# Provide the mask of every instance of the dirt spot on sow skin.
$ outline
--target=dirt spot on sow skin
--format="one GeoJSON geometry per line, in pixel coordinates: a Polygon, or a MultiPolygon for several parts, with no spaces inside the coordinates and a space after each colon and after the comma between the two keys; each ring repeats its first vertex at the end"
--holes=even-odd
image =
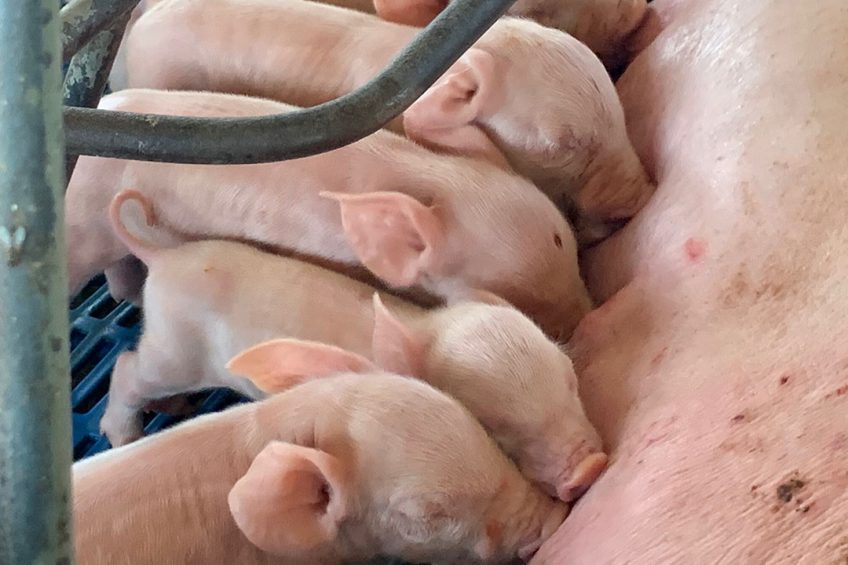
{"type": "Polygon", "coordinates": [[[732,277],[729,284],[722,290],[719,299],[723,306],[727,308],[737,307],[744,304],[750,304],[762,301],[772,301],[781,300],[792,294],[796,294],[796,288],[800,283],[800,275],[796,272],[783,266],[775,260],[768,263],[753,280],[744,264],[732,277]]]}
{"type": "Polygon", "coordinates": [[[833,397],[838,397],[845,396],[848,392],[848,384],[839,387],[832,392],[825,395],[825,399],[829,399],[833,397]]]}
{"type": "Polygon", "coordinates": [[[748,291],[749,283],[745,275],[742,271],[738,271],[733,277],[729,285],[722,293],[720,299],[722,304],[726,307],[732,307],[737,305],[744,294],[748,291]]]}
{"type": "Polygon", "coordinates": [[[788,480],[777,486],[776,493],[778,500],[784,503],[789,503],[801,490],[806,485],[805,481],[796,477],[788,480]]]}

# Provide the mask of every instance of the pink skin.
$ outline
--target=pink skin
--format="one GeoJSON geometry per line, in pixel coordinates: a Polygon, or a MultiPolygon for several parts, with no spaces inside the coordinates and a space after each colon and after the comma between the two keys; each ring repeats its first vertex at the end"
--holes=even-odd
{"type": "MultiPolygon", "coordinates": [[[[344,268],[364,266],[387,285],[400,289],[421,288],[432,295],[453,299],[480,288],[502,296],[537,321],[554,337],[566,338],[591,305],[578,271],[576,244],[568,225],[553,205],[527,181],[481,160],[435,155],[412,142],[388,132],[379,132],[363,140],[330,153],[277,163],[237,166],[198,166],[82,157],[78,163],[66,196],[66,219],[71,291],[81,286],[90,276],[127,256],[128,250],[112,231],[107,212],[112,197],[125,188],[137,188],[155,202],[162,226],[189,239],[213,237],[255,242],[278,252],[292,252],[344,268]]],[[[257,115],[289,111],[291,107],[276,102],[222,94],[149,91],[123,91],[105,98],[100,106],[105,109],[198,116],[257,115]]]]}
{"type": "MultiPolygon", "coordinates": [[[[373,0],[318,0],[320,3],[355,10],[360,12],[372,14],[375,13],[375,9],[373,0]]],[[[312,1],[317,1],[315,0],[309,0],[312,1]]]]}
{"type": "MultiPolygon", "coordinates": [[[[122,90],[128,88],[129,79],[126,61],[126,32],[124,39],[119,47],[109,79],[109,84],[112,91],[122,90]]],[[[350,9],[365,13],[373,14],[375,10],[373,0],[320,0],[321,3],[350,9]]],[[[127,31],[133,27],[138,19],[143,13],[164,0],[140,0],[133,11],[127,26],[127,31]]]]}
{"type": "Polygon", "coordinates": [[[610,454],[610,467],[574,509],[568,520],[535,557],[535,564],[664,563],[844,563],[848,554],[845,528],[848,523],[848,344],[844,329],[848,284],[846,172],[848,168],[848,75],[848,11],[843,0],[822,0],[814,4],[763,0],[655,0],[654,42],[635,58],[619,83],[634,143],[659,185],[656,195],[634,221],[586,257],[589,286],[606,303],[583,320],[570,343],[588,416],[597,424],[610,454]]]}
{"type": "Polygon", "coordinates": [[[299,342],[275,343],[246,351],[230,363],[235,370],[256,380],[273,397],[193,420],[126,447],[111,450],[73,465],[74,542],[77,562],[94,565],[176,563],[338,564],[368,559],[380,553],[410,561],[440,564],[505,563],[517,556],[529,557],[565,518],[567,506],[548,497],[525,480],[459,402],[418,381],[374,370],[364,359],[343,350],[314,350],[299,342]]]}
{"type": "MultiPolygon", "coordinates": [[[[622,49],[629,37],[638,27],[647,9],[647,0],[518,0],[508,9],[507,14],[533,20],[544,26],[561,30],[573,36],[592,49],[609,67],[614,68],[620,64],[622,49]]],[[[416,26],[425,26],[449,4],[449,0],[373,0],[377,14],[389,21],[416,26]]]]}
{"type": "Polygon", "coordinates": [[[592,484],[604,467],[600,439],[586,417],[577,393],[577,380],[569,358],[523,314],[487,293],[476,292],[477,302],[462,302],[436,310],[426,310],[386,294],[380,299],[373,288],[339,274],[298,260],[271,255],[238,243],[218,241],[191,242],[168,249],[153,248],[126,229],[118,213],[132,204],[150,205],[143,196],[128,190],[116,197],[112,209],[116,233],[151,269],[145,288],[145,331],[136,352],[122,352],[112,376],[108,405],[100,426],[115,447],[141,437],[140,408],[161,397],[223,385],[258,399],[264,395],[251,384],[226,370],[225,361],[246,347],[276,337],[290,337],[335,345],[372,359],[384,369],[422,379],[457,398],[471,411],[528,478],[539,483],[548,492],[570,502],[592,484]]]}
{"type": "MultiPolygon", "coordinates": [[[[401,123],[407,136],[433,149],[486,159],[528,177],[562,209],[575,217],[580,244],[589,245],[642,208],[654,189],[634,151],[626,132],[620,101],[605,68],[588,47],[563,32],[516,18],[504,18],[493,26],[432,88],[405,112],[401,123]]],[[[162,89],[209,90],[254,95],[308,107],[334,99],[370,81],[420,30],[387,22],[376,17],[301,0],[169,0],[145,13],[128,34],[126,51],[129,86],[162,89]]],[[[400,119],[392,127],[401,130],[400,119]]]]}

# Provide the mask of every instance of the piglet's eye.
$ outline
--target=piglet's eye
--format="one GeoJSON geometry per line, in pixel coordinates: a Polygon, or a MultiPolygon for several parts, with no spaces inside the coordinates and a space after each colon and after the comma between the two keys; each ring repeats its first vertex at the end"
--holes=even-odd
{"type": "Polygon", "coordinates": [[[561,249],[563,245],[562,240],[559,234],[555,233],[553,237],[554,243],[557,247],[561,249]]]}

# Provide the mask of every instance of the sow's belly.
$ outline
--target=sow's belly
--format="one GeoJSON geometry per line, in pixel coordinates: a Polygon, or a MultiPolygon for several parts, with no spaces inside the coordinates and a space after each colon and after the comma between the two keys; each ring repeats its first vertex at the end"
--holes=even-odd
{"type": "Polygon", "coordinates": [[[605,439],[612,459],[609,469],[576,506],[559,531],[536,555],[534,564],[848,563],[848,304],[848,151],[848,109],[834,101],[848,99],[848,72],[848,45],[848,6],[841,0],[821,0],[815,8],[786,0],[660,0],[655,3],[667,27],[637,59],[619,83],[634,143],[660,186],[654,198],[633,222],[589,257],[585,266],[590,288],[607,302],[584,319],[571,342],[587,412],[605,439]]]}

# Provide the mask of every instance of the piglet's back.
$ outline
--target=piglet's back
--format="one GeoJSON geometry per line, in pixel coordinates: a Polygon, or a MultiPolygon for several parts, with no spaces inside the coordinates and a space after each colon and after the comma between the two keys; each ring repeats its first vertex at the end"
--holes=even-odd
{"type": "Polygon", "coordinates": [[[217,414],[200,417],[178,427],[139,441],[129,446],[108,451],[77,463],[73,467],[74,542],[77,562],[86,565],[160,565],[166,563],[204,564],[211,563],[271,563],[295,565],[269,556],[247,542],[235,526],[227,507],[227,491],[249,465],[251,459],[242,439],[255,409],[253,404],[217,414]]]}
{"type": "MultiPolygon", "coordinates": [[[[266,253],[247,245],[227,241],[208,240],[187,243],[161,252],[150,266],[146,292],[147,323],[167,336],[174,336],[175,319],[187,324],[193,338],[203,336],[215,346],[210,351],[210,363],[222,368],[230,358],[241,350],[266,340],[287,336],[333,344],[367,357],[371,356],[371,333],[373,326],[373,287],[336,272],[296,259],[266,253]],[[230,332],[211,331],[220,324],[225,319],[230,332]]],[[[421,313],[419,308],[387,294],[383,299],[390,307],[407,317],[421,313]]]]}

